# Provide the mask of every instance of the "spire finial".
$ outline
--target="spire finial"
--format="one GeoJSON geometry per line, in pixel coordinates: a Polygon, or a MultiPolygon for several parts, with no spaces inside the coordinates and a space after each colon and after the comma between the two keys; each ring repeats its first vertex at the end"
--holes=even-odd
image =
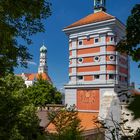
{"type": "Polygon", "coordinates": [[[43,38],[43,42],[42,45],[45,46],[45,43],[43,38]]]}
{"type": "Polygon", "coordinates": [[[106,11],[106,0],[94,0],[94,13],[102,11],[106,11]]]}

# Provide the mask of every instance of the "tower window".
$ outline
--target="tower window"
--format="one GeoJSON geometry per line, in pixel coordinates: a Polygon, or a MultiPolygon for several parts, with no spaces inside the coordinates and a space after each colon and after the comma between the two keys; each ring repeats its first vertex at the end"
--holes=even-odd
{"type": "Polygon", "coordinates": [[[95,38],[94,40],[96,44],[97,43],[99,42],[99,38],[95,38]]]}
{"type": "Polygon", "coordinates": [[[95,62],[99,62],[100,60],[100,56],[95,56],[94,59],[95,62]]]}
{"type": "Polygon", "coordinates": [[[80,40],[78,44],[81,45],[84,43],[81,41],[80,40]]]}
{"type": "Polygon", "coordinates": [[[113,42],[114,41],[114,37],[110,37],[110,42],[113,42]]]}
{"type": "Polygon", "coordinates": [[[100,77],[100,75],[94,75],[94,79],[99,79],[100,77]]]}
{"type": "Polygon", "coordinates": [[[83,58],[78,58],[78,63],[82,63],[83,62],[83,58]]]}
{"type": "Polygon", "coordinates": [[[115,77],[115,75],[113,74],[109,74],[109,79],[114,79],[115,77]]]}
{"type": "Polygon", "coordinates": [[[83,76],[77,76],[78,81],[79,80],[83,80],[83,76]]]}
{"type": "Polygon", "coordinates": [[[128,78],[126,76],[125,78],[125,82],[128,82],[128,78]]]}
{"type": "Polygon", "coordinates": [[[121,81],[121,76],[119,76],[119,81],[121,81]]]}
{"type": "Polygon", "coordinates": [[[109,58],[111,61],[115,61],[115,56],[114,55],[110,55],[109,58]]]}

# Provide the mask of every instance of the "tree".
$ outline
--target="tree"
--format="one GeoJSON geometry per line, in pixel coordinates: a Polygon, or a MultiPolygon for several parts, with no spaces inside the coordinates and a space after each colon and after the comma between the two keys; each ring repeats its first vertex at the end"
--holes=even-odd
{"type": "Polygon", "coordinates": [[[7,75],[6,77],[0,78],[0,124],[0,139],[3,140],[37,140],[41,139],[43,140],[44,135],[41,135],[39,128],[39,121],[37,116],[36,115],[36,109],[30,102],[27,96],[26,95],[26,87],[23,80],[19,77],[12,75],[7,75]]]}
{"type": "MultiPolygon", "coordinates": [[[[95,121],[93,120],[96,125],[97,123],[101,125],[100,126],[99,128],[98,125],[97,125],[99,132],[100,133],[104,135],[106,139],[111,140],[139,140],[140,138],[140,128],[138,128],[135,132],[131,127],[124,130],[125,123],[126,123],[129,121],[126,119],[121,122],[115,121],[112,113],[108,118],[105,119],[105,121],[95,121]],[[104,131],[102,131],[100,130],[104,129],[104,131]]],[[[97,138],[98,140],[98,137],[97,138]]]]}
{"type": "Polygon", "coordinates": [[[28,44],[29,46],[32,42],[30,37],[35,34],[39,32],[43,32],[44,31],[44,27],[42,21],[52,14],[51,13],[50,7],[51,5],[48,1],[50,0],[12,0],[14,1],[8,0],[0,0],[0,70],[0,75],[5,75],[6,73],[13,72],[13,68],[21,64],[21,66],[27,67],[27,60],[29,60],[33,57],[29,54],[27,47],[28,44]],[[20,44],[19,41],[18,41],[20,38],[20,44]]]}
{"type": "MultiPolygon", "coordinates": [[[[139,62],[140,60],[140,34],[139,36],[140,32],[140,4],[136,4],[132,10],[131,13],[132,14],[128,17],[126,25],[126,37],[120,41],[117,47],[118,51],[127,53],[130,57],[131,56],[134,61],[139,62]]],[[[132,111],[134,112],[135,118],[140,118],[139,109],[138,107],[140,106],[140,95],[136,95],[134,100],[130,103],[128,108],[132,111]]],[[[140,68],[140,63],[139,66],[140,68]]]]}
{"type": "Polygon", "coordinates": [[[140,103],[140,95],[135,95],[133,101],[129,104],[128,109],[134,112],[134,119],[136,119],[140,118],[140,113],[139,109],[140,103]]]}
{"type": "MultiPolygon", "coordinates": [[[[121,119],[120,121],[116,121],[114,118],[114,115],[111,111],[106,118],[102,118],[100,115],[100,119],[98,119],[102,121],[97,121],[95,118],[95,122],[93,119],[94,124],[99,124],[97,123],[101,124],[100,127],[99,131],[100,133],[104,133],[104,132],[100,131],[101,128],[105,130],[105,134],[105,137],[110,140],[139,140],[140,138],[140,123],[138,119],[137,123],[135,119],[139,118],[138,115],[139,117],[138,105],[135,109],[136,106],[133,106],[133,104],[137,104],[135,102],[139,103],[138,102],[139,100],[139,96],[137,99],[137,96],[133,94],[133,96],[127,89],[126,91],[125,89],[118,92],[118,98],[120,99],[121,103],[121,109],[122,113],[121,115],[121,119]],[[132,111],[135,111],[133,115],[132,111]],[[131,123],[135,123],[132,125],[131,127],[131,123]],[[134,125],[136,126],[134,129],[134,125]]],[[[99,129],[98,125],[96,125],[98,127],[99,129]]]]}
{"type": "Polygon", "coordinates": [[[137,62],[140,61],[140,45],[139,47],[140,41],[140,35],[139,37],[140,31],[140,4],[136,4],[132,10],[131,13],[132,14],[128,17],[126,25],[126,37],[119,42],[118,47],[117,49],[121,52],[124,52],[131,56],[133,60],[137,62]]]}
{"type": "Polygon", "coordinates": [[[41,78],[39,78],[34,84],[27,89],[27,94],[31,102],[37,107],[45,107],[47,103],[48,104],[60,104],[61,102],[62,95],[61,94],[55,87],[46,80],[44,80],[41,78]]]}
{"type": "Polygon", "coordinates": [[[78,112],[76,111],[74,106],[72,106],[68,108],[65,107],[61,109],[61,110],[57,112],[56,110],[49,113],[49,119],[50,119],[52,124],[54,125],[56,129],[56,133],[54,134],[49,134],[50,138],[50,139],[55,140],[82,140],[81,134],[82,132],[83,131],[81,126],[80,123],[81,122],[79,118],[78,117],[78,112]]]}

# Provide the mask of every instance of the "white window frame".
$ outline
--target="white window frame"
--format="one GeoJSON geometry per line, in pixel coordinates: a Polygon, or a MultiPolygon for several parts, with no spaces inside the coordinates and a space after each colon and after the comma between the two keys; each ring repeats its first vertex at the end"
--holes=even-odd
{"type": "Polygon", "coordinates": [[[114,55],[110,55],[109,58],[110,61],[115,61],[116,60],[116,56],[114,55]],[[110,58],[113,57],[113,59],[110,58]]]}
{"type": "Polygon", "coordinates": [[[100,62],[101,58],[100,56],[94,56],[94,58],[93,58],[95,62],[100,62]],[[97,57],[98,57],[98,60],[94,59],[97,57]]]}
{"type": "Polygon", "coordinates": [[[78,63],[81,64],[83,63],[83,59],[81,56],[80,58],[78,58],[78,63]],[[79,60],[80,59],[82,59],[81,63],[79,60]]]}

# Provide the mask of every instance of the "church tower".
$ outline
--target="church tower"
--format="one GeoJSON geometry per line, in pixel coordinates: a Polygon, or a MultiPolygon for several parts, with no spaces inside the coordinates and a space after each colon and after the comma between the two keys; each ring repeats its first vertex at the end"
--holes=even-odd
{"type": "Polygon", "coordinates": [[[40,62],[38,70],[38,73],[48,73],[47,60],[47,49],[44,44],[43,44],[41,48],[40,49],[40,62]]]}

